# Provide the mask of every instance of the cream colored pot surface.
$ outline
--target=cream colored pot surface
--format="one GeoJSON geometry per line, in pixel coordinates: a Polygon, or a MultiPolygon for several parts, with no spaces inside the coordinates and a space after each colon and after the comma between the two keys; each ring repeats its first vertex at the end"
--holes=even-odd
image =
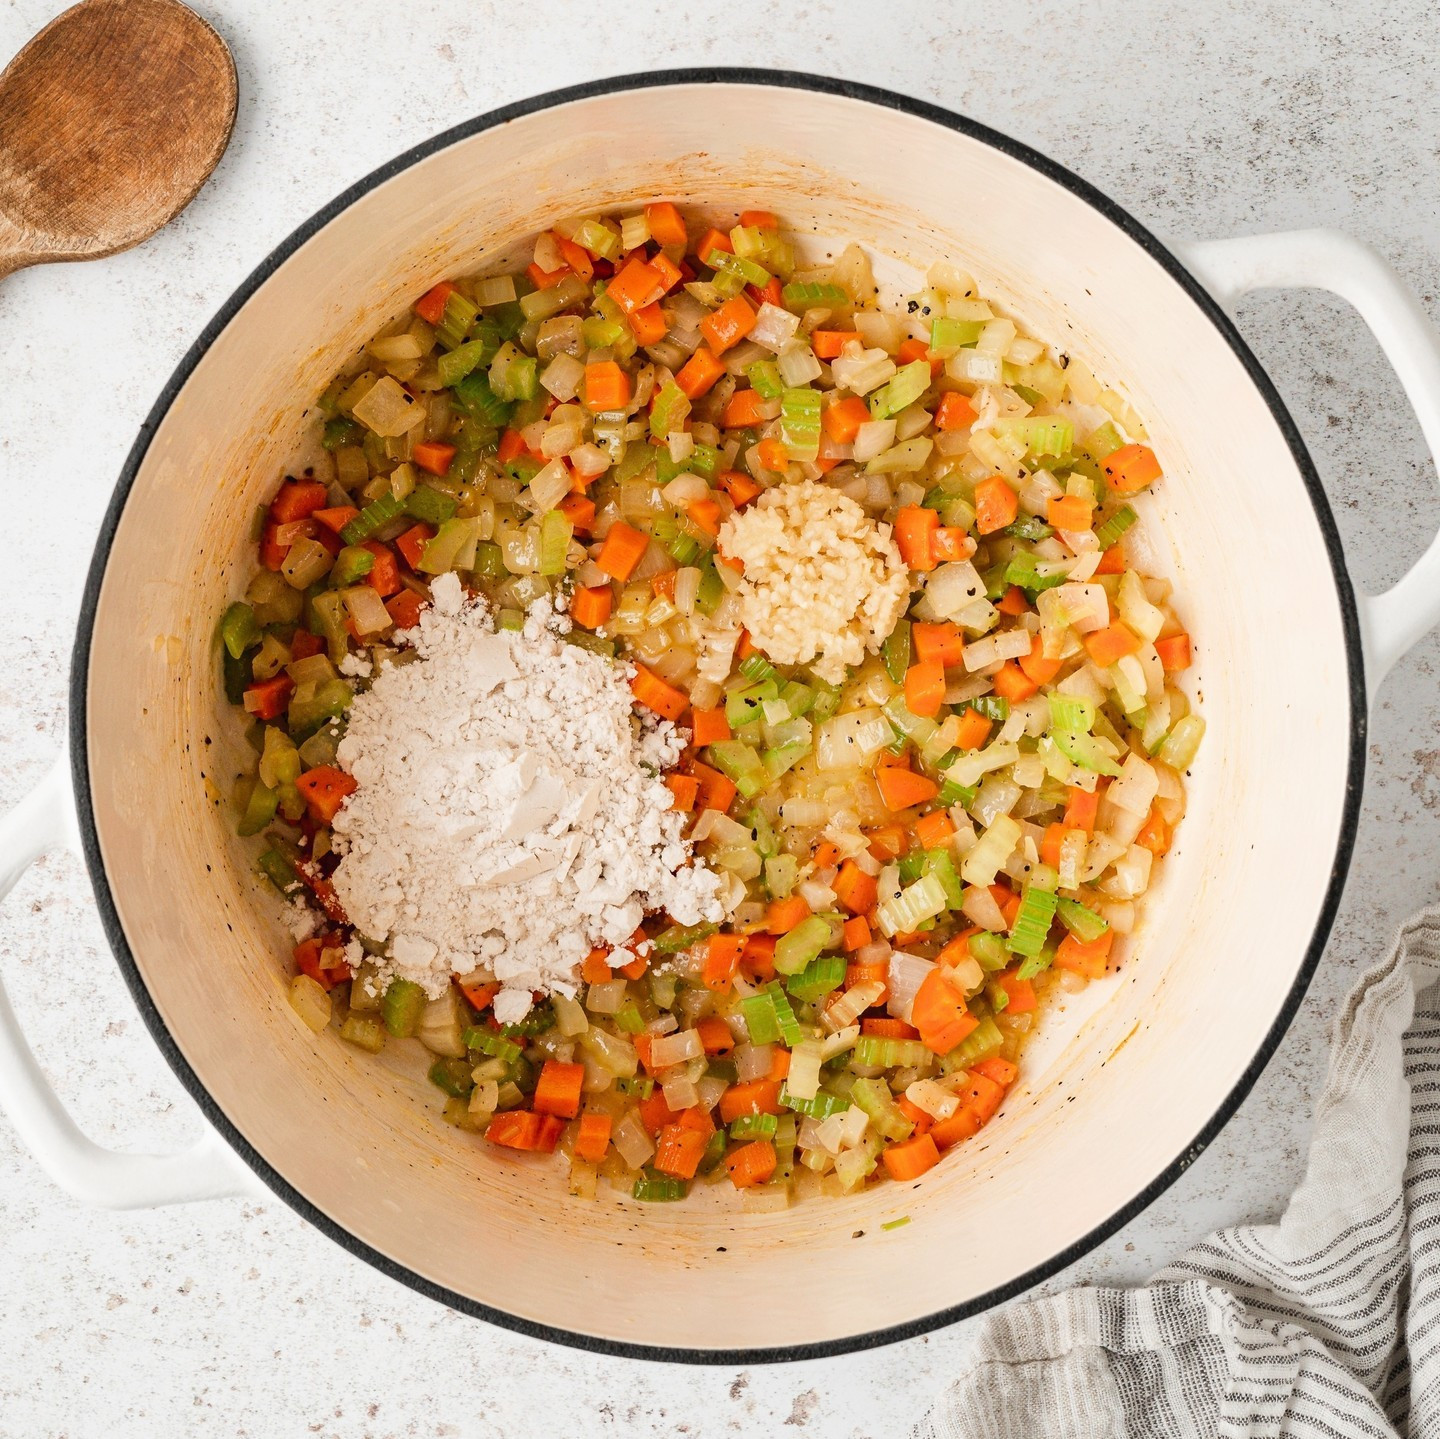
{"type": "Polygon", "coordinates": [[[892,1337],[1016,1290],[1154,1197],[1236,1103],[1284,1025],[1327,927],[1349,845],[1363,731],[1353,607],[1319,491],[1271,389],[1216,310],[1162,249],[1082,185],[995,136],[901,101],[755,77],[584,93],[467,127],[344,196],[238,296],[182,371],[137,454],[102,548],[77,654],[79,781],[93,821],[95,875],[122,959],[170,1055],[224,1133],[283,1196],[341,1240],[449,1302],[567,1340],[704,1353],[777,1349],[790,1356],[892,1337]],[[555,1162],[510,1156],[441,1124],[418,1062],[369,1058],[302,1027],[286,1002],[288,938],[219,797],[232,779],[235,734],[217,689],[216,617],[249,577],[251,513],[275,488],[317,394],[355,346],[442,275],[476,268],[512,240],[573,213],[660,198],[731,215],[741,207],[773,208],[819,253],[859,239],[895,294],[940,256],[966,267],[1033,333],[1081,356],[1145,415],[1169,477],[1144,506],[1160,569],[1174,578],[1199,654],[1195,688],[1210,730],[1191,782],[1189,814],[1124,970],[1053,1016],[1002,1116],[921,1181],[763,1216],[739,1216],[728,1196],[671,1206],[569,1199],[555,1162]]]}

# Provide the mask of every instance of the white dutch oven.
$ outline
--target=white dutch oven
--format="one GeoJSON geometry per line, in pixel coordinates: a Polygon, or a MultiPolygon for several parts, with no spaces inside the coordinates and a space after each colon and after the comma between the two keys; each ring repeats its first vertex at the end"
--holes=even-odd
{"type": "MultiPolygon", "coordinates": [[[[60,1107],[0,999],[0,1100],[55,1181],[86,1202],[122,1207],[271,1191],[353,1252],[443,1303],[512,1328],[582,1346],[656,1358],[734,1362],[824,1355],[913,1335],[1011,1296],[1077,1257],[1152,1201],[1219,1130],[1272,1054],[1323,948],[1351,851],[1365,754],[1366,690],[1440,614],[1440,548],[1383,597],[1355,597],[1314,469],[1279,398],[1220,308],[1257,286],[1318,285],[1348,296],[1373,327],[1440,450],[1440,354],[1414,303],[1368,250],[1323,231],[1167,249],[1105,198],[1051,162],[964,119],[904,98],[832,81],[760,72],[711,71],[604,82],[517,105],[446,133],[364,180],[295,233],[223,307],[165,389],[127,463],[97,547],[74,653],[71,749],[80,838],[116,956],[159,1045],[214,1127],[182,1156],[114,1155],[87,1142],[60,1107]],[[214,621],[252,565],[248,518],[283,473],[307,406],[360,341],[434,282],[567,215],[655,198],[717,211],[767,206],[809,232],[815,249],[860,239],[890,286],[906,286],[936,256],[970,269],[1032,331],[1083,357],[1146,415],[1168,476],[1145,510],[1199,646],[1197,680],[1210,730],[1191,781],[1189,814],[1124,970],[1054,1017],[1000,1118],[919,1183],[744,1217],[725,1200],[668,1206],[572,1201],[544,1161],[510,1157],[441,1124],[420,1066],[391,1051],[378,1062],[303,1029],[286,1002],[288,940],[215,791],[229,786],[232,726],[220,717],[214,621]]],[[[75,831],[66,778],[61,772],[3,822],[0,880],[7,889],[28,860],[75,831]]]]}

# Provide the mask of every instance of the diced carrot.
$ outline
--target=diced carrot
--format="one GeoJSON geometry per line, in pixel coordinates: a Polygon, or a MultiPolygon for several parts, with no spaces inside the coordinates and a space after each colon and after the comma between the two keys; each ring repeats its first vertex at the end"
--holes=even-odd
{"type": "Polygon", "coordinates": [[[875,906],[877,895],[876,881],[852,860],[847,860],[840,868],[832,884],[832,888],[840,905],[854,915],[862,915],[867,913],[875,906]]]}
{"type": "Polygon", "coordinates": [[[552,1153],[564,1128],[564,1121],[558,1117],[538,1114],[531,1111],[514,1110],[497,1113],[488,1126],[485,1135],[487,1140],[508,1147],[533,1152],[552,1153]]]}
{"type": "Polygon", "coordinates": [[[631,680],[630,686],[636,702],[667,719],[677,721],[689,706],[689,700],[685,692],[669,684],[644,666],[636,664],[636,675],[631,680]]]}
{"type": "Polygon", "coordinates": [[[914,714],[921,717],[932,718],[938,713],[944,701],[946,685],[943,665],[937,660],[923,660],[908,668],[904,676],[904,690],[906,707],[914,714]]]}
{"type": "Polygon", "coordinates": [[[780,1080],[765,1078],[734,1085],[725,1091],[719,1102],[720,1117],[727,1126],[744,1115],[767,1113],[780,1114],[779,1094],[780,1080]]]}
{"type": "Polygon", "coordinates": [[[547,1060],[542,1067],[533,1095],[532,1103],[536,1112],[552,1114],[565,1118],[574,1118],[579,1112],[585,1070],[582,1064],[547,1060]]]}
{"type": "Polygon", "coordinates": [[[628,322],[637,343],[642,346],[655,344],[663,338],[666,332],[667,323],[658,301],[635,311],[629,315],[628,322]]]}
{"type": "Polygon", "coordinates": [[[981,482],[975,486],[974,499],[977,532],[982,535],[992,533],[1004,528],[1014,522],[1018,513],[1018,498],[1016,492],[1003,478],[997,476],[981,482]]]}
{"type": "Polygon", "coordinates": [[[669,202],[657,202],[644,206],[644,214],[652,237],[658,245],[684,247],[688,240],[685,224],[676,206],[669,202]]]}
{"type": "Polygon", "coordinates": [[[596,503],[582,494],[571,493],[564,497],[557,508],[571,523],[573,529],[578,533],[587,533],[593,526],[596,514],[596,503]]]}
{"type": "Polygon", "coordinates": [[[422,441],[413,446],[412,455],[415,463],[428,472],[438,476],[443,476],[447,474],[456,452],[456,446],[438,441],[422,441]]]}
{"type": "Polygon", "coordinates": [[[766,917],[766,927],[770,934],[780,936],[792,930],[811,914],[810,905],[801,896],[793,895],[788,897],[772,901],[767,908],[766,917]]]}
{"type": "Polygon", "coordinates": [[[269,517],[275,523],[281,525],[294,523],[307,518],[325,506],[328,495],[327,486],[318,482],[304,481],[287,481],[281,488],[269,507],[269,517]]]}
{"type": "Polygon", "coordinates": [[[1007,1013],[1014,1014],[1029,1013],[1036,1009],[1038,1003],[1032,981],[1007,972],[997,976],[997,981],[1008,996],[1007,1013]]]}
{"type": "Polygon", "coordinates": [[[914,997],[910,1022],[919,1030],[921,1041],[936,1054],[947,1054],[978,1026],[979,1020],[968,1010],[964,996],[950,983],[939,967],[927,973],[914,997]]]}
{"type": "Polygon", "coordinates": [[[327,992],[338,982],[350,976],[349,967],[345,965],[329,968],[322,966],[322,957],[327,946],[325,937],[312,937],[297,944],[293,950],[292,956],[298,970],[322,986],[327,992]],[[340,969],[345,971],[342,975],[340,969]]]}
{"type": "Polygon", "coordinates": [[[424,598],[412,590],[402,589],[386,602],[385,607],[397,629],[402,630],[412,629],[418,624],[421,613],[426,603],[424,598]]]}
{"type": "MultiPolygon", "coordinates": [[[[374,556],[372,568],[365,577],[365,582],[383,598],[395,594],[402,586],[399,567],[392,549],[379,541],[372,540],[363,542],[362,547],[374,556]]],[[[411,561],[409,552],[405,551],[407,560],[413,568],[418,565],[419,555],[428,539],[436,533],[428,525],[419,524],[402,536],[401,540],[410,539],[416,546],[416,558],[411,561]],[[414,538],[416,531],[421,531],[417,542],[414,538]]]]}
{"type": "Polygon", "coordinates": [[[907,838],[904,828],[896,822],[864,830],[864,834],[869,842],[869,852],[874,859],[883,864],[891,860],[898,859],[905,850],[907,838]]]}
{"type": "Polygon", "coordinates": [[[1093,662],[1101,668],[1106,668],[1139,649],[1141,644],[1139,638],[1122,622],[1117,621],[1104,629],[1092,632],[1084,636],[1085,646],[1093,662]]]}
{"type": "MultiPolygon", "coordinates": [[[[637,1115],[646,1131],[653,1136],[678,1117],[678,1112],[672,1110],[661,1088],[657,1086],[648,1098],[641,1101],[636,1107],[637,1115]]],[[[648,1056],[649,1043],[653,1042],[654,1035],[635,1036],[636,1047],[648,1056]]],[[[646,1069],[650,1067],[646,1059],[646,1069]]]]}
{"type": "Polygon", "coordinates": [[[839,846],[828,840],[824,840],[815,845],[812,850],[812,861],[817,869],[837,868],[842,861],[842,853],[839,846]]]}
{"type": "Polygon", "coordinates": [[[759,651],[748,631],[742,628],[736,650],[735,659],[737,663],[742,662],[752,654],[758,653],[759,651]]]}
{"type": "Polygon", "coordinates": [[[697,709],[692,707],[690,721],[693,742],[696,747],[702,747],[731,738],[731,731],[724,707],[709,709],[697,709]]]}
{"type": "Polygon", "coordinates": [[[938,563],[942,563],[966,560],[973,551],[966,531],[958,526],[938,526],[931,537],[932,554],[938,563]]]}
{"type": "Polygon", "coordinates": [[[991,732],[992,721],[975,709],[969,707],[960,717],[959,728],[956,738],[957,747],[968,750],[982,747],[991,732]]]}
{"type": "Polygon", "coordinates": [[[934,1117],[902,1094],[896,1099],[897,1106],[913,1126],[913,1135],[918,1136],[928,1133],[934,1123],[934,1117]]]}
{"type": "Polygon", "coordinates": [[[496,994],[498,994],[501,987],[498,983],[471,985],[460,984],[457,978],[456,983],[468,1003],[478,1012],[482,1012],[490,1007],[496,994]]]}
{"type": "Polygon", "coordinates": [[[657,1139],[656,1151],[651,1164],[661,1172],[687,1180],[693,1178],[708,1145],[708,1135],[680,1123],[663,1127],[657,1139]]]}
{"type": "Polygon", "coordinates": [[[650,541],[647,535],[622,521],[617,521],[611,526],[596,560],[597,566],[605,573],[622,582],[628,580],[648,547],[650,541]]]}
{"type": "Polygon", "coordinates": [[[594,413],[625,409],[632,397],[632,386],[628,374],[613,360],[593,362],[584,367],[585,406],[594,413]]]}
{"type": "Polygon", "coordinates": [[[1111,492],[1124,495],[1134,494],[1160,478],[1162,473],[1157,457],[1149,446],[1138,444],[1129,444],[1114,451],[1101,462],[1107,487],[1111,492]]]}
{"type": "Polygon", "coordinates": [[[678,571],[673,569],[652,576],[651,581],[652,593],[657,597],[663,597],[673,602],[678,571]]]}
{"type": "Polygon", "coordinates": [[[770,438],[761,441],[755,448],[755,454],[764,468],[782,474],[789,465],[789,452],[785,444],[780,439],[770,438]]]}
{"type": "Polygon", "coordinates": [[[1002,1087],[1007,1088],[1012,1084],[1018,1075],[1018,1066],[1011,1061],[997,1056],[977,1062],[972,1068],[973,1072],[983,1075],[1002,1087]]]}
{"type": "Polygon", "coordinates": [[[776,1154],[774,1146],[768,1139],[757,1139],[741,1146],[727,1155],[723,1163],[736,1189],[743,1189],[767,1182],[776,1170],[776,1154]]]}
{"type": "Polygon", "coordinates": [[[890,1177],[898,1181],[907,1181],[917,1178],[939,1162],[939,1152],[934,1140],[926,1133],[902,1142],[886,1146],[881,1156],[890,1177]]]}
{"type": "Polygon", "coordinates": [[[1057,529],[1068,531],[1082,531],[1090,528],[1094,507],[1080,495],[1068,495],[1049,499],[1046,508],[1046,522],[1057,529]]]}
{"type": "Polygon", "coordinates": [[[660,275],[664,288],[668,294],[683,277],[683,271],[677,266],[663,252],[655,255],[649,262],[660,275]]]}
{"type": "Polygon", "coordinates": [[[894,530],[895,540],[901,556],[910,569],[920,571],[932,570],[937,566],[932,547],[933,534],[939,526],[939,515],[935,510],[920,506],[908,505],[900,508],[896,516],[894,530]]]}
{"type": "Polygon", "coordinates": [[[289,647],[292,662],[307,658],[323,652],[327,646],[322,638],[303,629],[297,629],[292,636],[289,647]]]}
{"type": "Polygon", "coordinates": [[[502,466],[528,453],[528,447],[522,435],[516,430],[507,428],[502,434],[497,450],[497,460],[502,466]]]}
{"type": "Polygon", "coordinates": [[[1045,656],[1041,639],[1037,634],[1032,641],[1031,648],[1028,654],[1020,657],[1018,662],[1021,670],[1028,679],[1038,686],[1047,684],[1054,680],[1063,663],[1060,659],[1045,656]]]}
{"type": "Polygon", "coordinates": [[[982,1126],[978,1116],[968,1109],[962,1107],[945,1120],[937,1121],[932,1128],[928,1137],[933,1140],[939,1150],[943,1151],[964,1140],[973,1137],[982,1126]]]}
{"type": "Polygon", "coordinates": [[[1039,687],[1013,660],[1007,660],[992,678],[993,689],[997,695],[1013,703],[1028,699],[1038,691],[1039,687]]]}
{"type": "Polygon", "coordinates": [[[725,1021],[717,1016],[712,1015],[699,1020],[695,1027],[707,1055],[725,1056],[733,1050],[735,1043],[734,1036],[725,1021]]]}
{"type": "Polygon", "coordinates": [[[319,765],[301,774],[295,781],[296,787],[306,802],[307,808],[317,823],[328,825],[333,821],[345,798],[356,790],[357,782],[351,775],[331,765],[319,765]]]}
{"type": "Polygon", "coordinates": [[[860,426],[871,420],[869,409],[864,400],[857,396],[849,396],[823,409],[821,419],[826,435],[837,444],[850,444],[854,439],[860,426]]]}
{"type": "Polygon", "coordinates": [[[1062,823],[1052,823],[1045,830],[1040,847],[1040,856],[1042,863],[1052,868],[1058,868],[1060,864],[1061,848],[1066,836],[1073,832],[1062,823]]]}
{"type": "Polygon", "coordinates": [[[1188,634],[1184,632],[1154,641],[1154,647],[1164,669],[1168,672],[1182,671],[1189,668],[1192,662],[1191,642],[1188,634]]]}
{"type": "Polygon", "coordinates": [[[898,811],[933,800],[938,792],[938,786],[929,778],[895,766],[879,766],[876,771],[876,781],[883,801],[889,810],[898,811]]]}
{"type": "Polygon", "coordinates": [[[664,278],[655,267],[639,256],[632,256],[606,285],[606,296],[617,304],[625,314],[629,315],[659,300],[665,292],[664,278]]]}
{"type": "Polygon", "coordinates": [[[712,250],[718,249],[733,254],[733,244],[728,235],[713,227],[706,231],[696,246],[694,252],[703,263],[712,250]]]}
{"type": "Polygon", "coordinates": [[[782,304],[782,287],[778,278],[772,275],[763,287],[757,287],[753,285],[746,285],[746,292],[758,306],[767,303],[777,306],[782,304]]]}
{"type": "Polygon", "coordinates": [[[1106,961],[1114,939],[1114,930],[1108,930],[1089,944],[1083,944],[1072,935],[1067,934],[1057,949],[1054,962],[1058,967],[1076,972],[1089,979],[1097,979],[1103,977],[1106,967],[1106,961]]]}
{"type": "Polygon", "coordinates": [[[752,933],[746,937],[739,965],[749,976],[766,983],[775,977],[774,956],[778,937],[767,933],[752,933]]]}
{"type": "Polygon", "coordinates": [[[1169,850],[1172,840],[1171,830],[1158,808],[1153,805],[1135,840],[1135,844],[1150,851],[1157,857],[1163,857],[1169,850]]]}
{"type": "Polygon", "coordinates": [[[868,922],[863,915],[856,915],[846,920],[842,928],[842,947],[847,954],[856,952],[872,942],[872,933],[868,922]]]}
{"type": "Polygon", "coordinates": [[[574,1152],[581,1160],[597,1165],[603,1161],[608,1150],[613,1121],[611,1115],[591,1112],[580,1116],[578,1129],[574,1143],[574,1152]]]}
{"type": "Polygon", "coordinates": [[[592,255],[580,245],[557,232],[552,232],[566,265],[580,278],[588,283],[594,276],[595,271],[592,255]]]}
{"type": "Polygon", "coordinates": [[[706,955],[702,968],[702,982],[711,990],[723,990],[729,988],[745,946],[745,936],[730,934],[716,934],[710,936],[706,943],[706,955]]]}
{"type": "Polygon", "coordinates": [[[699,789],[699,781],[691,775],[671,774],[666,776],[664,782],[672,794],[672,809],[685,813],[693,812],[699,789]]]}
{"type": "Polygon", "coordinates": [[[541,268],[537,262],[531,262],[526,268],[526,275],[537,290],[546,290],[559,284],[569,272],[568,266],[563,265],[548,271],[541,268]]]}
{"type": "Polygon", "coordinates": [[[760,487],[747,475],[737,470],[727,470],[719,473],[716,478],[715,484],[728,495],[738,510],[760,494],[760,487]]]}
{"type": "Polygon", "coordinates": [[[990,886],[990,892],[1001,912],[1007,929],[1012,928],[1021,903],[1020,896],[1005,885],[998,882],[990,886]]]}
{"type": "Polygon", "coordinates": [[[275,718],[286,708],[294,683],[287,674],[281,673],[268,680],[256,682],[244,688],[243,703],[245,711],[254,718],[267,721],[275,718]]]}
{"type": "Polygon", "coordinates": [[[589,952],[581,965],[581,977],[587,984],[604,983],[612,979],[612,971],[608,963],[609,950],[604,947],[596,947],[589,952]]]}
{"type": "Polygon", "coordinates": [[[1023,591],[1016,586],[1010,585],[995,607],[1002,613],[1014,616],[1022,615],[1028,612],[1030,607],[1023,591]]]}
{"type": "Polygon", "coordinates": [[[441,281],[424,294],[413,306],[414,311],[430,325],[438,326],[443,322],[445,307],[450,295],[457,289],[451,282],[441,281]]]}
{"type": "Polygon", "coordinates": [[[756,390],[744,389],[736,392],[726,404],[721,414],[721,427],[727,429],[755,427],[767,421],[763,411],[766,403],[756,390]]]}
{"type": "Polygon", "coordinates": [[[735,784],[720,772],[698,762],[691,765],[691,772],[699,783],[698,805],[701,810],[715,809],[723,813],[728,812],[738,792],[735,784]]]}
{"type": "Polygon", "coordinates": [[[911,1040],[919,1038],[919,1032],[911,1025],[901,1020],[887,1016],[867,1017],[861,1019],[861,1030],[863,1035],[884,1038],[911,1040]]]}
{"type": "Polygon", "coordinates": [[[935,661],[945,666],[955,666],[962,662],[964,641],[958,626],[951,622],[929,623],[915,620],[911,627],[911,643],[917,657],[922,661],[935,661]]]}
{"type": "Polygon", "coordinates": [[[967,397],[955,391],[947,391],[942,397],[934,415],[934,422],[937,428],[943,430],[969,429],[978,417],[978,413],[967,397]]]}
{"type": "Polygon", "coordinates": [[[739,218],[739,223],[742,227],[775,230],[779,228],[778,218],[771,212],[767,210],[754,209],[742,211],[739,218]]]}
{"type": "Polygon", "coordinates": [[[331,532],[337,534],[352,520],[358,516],[359,511],[355,506],[347,505],[316,510],[311,517],[331,532]]]}
{"type": "Polygon", "coordinates": [[[828,360],[838,357],[841,353],[845,344],[851,341],[861,341],[857,331],[822,330],[818,329],[811,332],[810,339],[812,349],[818,358],[828,360]]]}
{"type": "Polygon", "coordinates": [[[608,585],[577,588],[571,596],[569,612],[573,623],[592,630],[609,620],[613,606],[613,589],[608,585]]]}
{"type": "Polygon", "coordinates": [[[1004,1088],[984,1074],[972,1069],[969,1073],[968,1084],[959,1091],[962,1099],[962,1106],[972,1111],[983,1125],[995,1114],[1004,1098],[1004,1088]]]}
{"type": "Polygon", "coordinates": [[[924,359],[929,364],[932,376],[939,373],[943,366],[943,360],[932,356],[928,345],[923,339],[909,338],[902,342],[896,354],[896,363],[902,366],[924,359]]]}
{"type": "Polygon", "coordinates": [[[913,833],[918,844],[925,849],[935,849],[947,845],[955,833],[956,828],[948,813],[943,810],[937,810],[924,815],[917,820],[913,828],[913,833]]]}
{"type": "Polygon", "coordinates": [[[1123,551],[1123,543],[1118,543],[1104,551],[1095,571],[1096,574],[1123,574],[1127,566],[1123,551]]]}
{"type": "MultiPolygon", "coordinates": [[[[395,540],[395,546],[412,570],[418,570],[426,544],[436,533],[435,529],[423,521],[419,521],[395,540]]],[[[364,547],[376,554],[376,567],[382,563],[379,551],[389,554],[385,546],[369,540],[364,547]]],[[[374,566],[369,575],[374,576],[374,566]]],[[[395,577],[398,584],[398,571],[395,577]]]]}
{"type": "Polygon", "coordinates": [[[675,383],[687,397],[694,399],[706,394],[725,373],[724,367],[710,350],[702,345],[697,348],[686,363],[675,376],[675,383]]]}
{"type": "Polygon", "coordinates": [[[1063,821],[1067,827],[1093,834],[1100,795],[1099,790],[1087,791],[1077,786],[1071,786],[1069,790],[1069,795],[1063,821]]]}
{"type": "Polygon", "coordinates": [[[719,504],[714,499],[703,498],[690,501],[686,507],[686,514],[691,521],[712,538],[718,536],[721,520],[721,512],[719,504]]]}
{"type": "Polygon", "coordinates": [[[756,322],[756,312],[743,295],[735,295],[700,321],[700,328],[715,355],[721,354],[749,334],[756,322]]]}

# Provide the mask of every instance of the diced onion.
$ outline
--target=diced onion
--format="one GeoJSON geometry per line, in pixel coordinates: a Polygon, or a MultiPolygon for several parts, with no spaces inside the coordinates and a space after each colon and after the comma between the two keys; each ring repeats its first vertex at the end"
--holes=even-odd
{"type": "Polygon", "coordinates": [[[289,999],[294,1010],[309,1029],[317,1033],[325,1029],[331,1019],[332,1003],[329,995],[322,985],[308,975],[298,974],[291,982],[289,989],[289,999]]]}
{"type": "Polygon", "coordinates": [[[914,998],[924,980],[935,967],[934,963],[921,957],[894,950],[889,959],[887,1012],[893,1017],[909,1024],[914,998]]]}

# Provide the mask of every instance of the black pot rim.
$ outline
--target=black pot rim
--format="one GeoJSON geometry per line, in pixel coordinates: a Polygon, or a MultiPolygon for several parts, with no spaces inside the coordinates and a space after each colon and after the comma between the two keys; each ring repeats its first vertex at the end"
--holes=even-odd
{"type": "Polygon", "coordinates": [[[332,1240],[387,1275],[442,1304],[520,1334],[599,1354],[671,1363],[735,1366],[826,1358],[912,1339],[1010,1300],[1067,1267],[1141,1213],[1201,1154],[1246,1097],[1286,1033],[1315,971],[1332,926],[1353,851],[1364,772],[1367,712],[1358,612],[1337,529],[1312,460],[1274,385],[1224,312],[1163,244],[1107,196],[1070,171],[1029,147],[980,123],[920,100],[860,83],[790,71],[715,67],[618,76],[560,89],[501,107],[446,130],[385,164],[344,191],[294,231],[253,270],[206,326],[163,388],[127,458],[100,530],[82,598],[70,676],[70,733],[73,776],[85,855],[104,929],[124,978],[156,1044],[208,1120],[276,1195],[332,1240]],[[954,130],[1030,167],[1095,208],[1164,268],[1217,328],[1268,405],[1300,471],[1324,539],[1341,609],[1347,657],[1351,742],[1339,841],[1323,903],[1296,979],[1252,1061],[1205,1125],[1149,1185],[1088,1234],[1023,1274],[972,1299],[898,1325],[819,1342],[752,1349],[669,1348],[618,1341],[533,1322],[434,1284],[365,1243],[313,1205],[258,1153],[225,1114],[184,1057],[149,994],[124,934],[99,849],[88,769],[87,738],[89,654],[99,595],[113,539],[129,493],[160,423],[197,364],[244,303],[302,244],[353,203],[405,169],[460,140],[540,111],[594,97],[658,87],[696,84],[758,85],[809,91],[891,109],[954,130]]]}

